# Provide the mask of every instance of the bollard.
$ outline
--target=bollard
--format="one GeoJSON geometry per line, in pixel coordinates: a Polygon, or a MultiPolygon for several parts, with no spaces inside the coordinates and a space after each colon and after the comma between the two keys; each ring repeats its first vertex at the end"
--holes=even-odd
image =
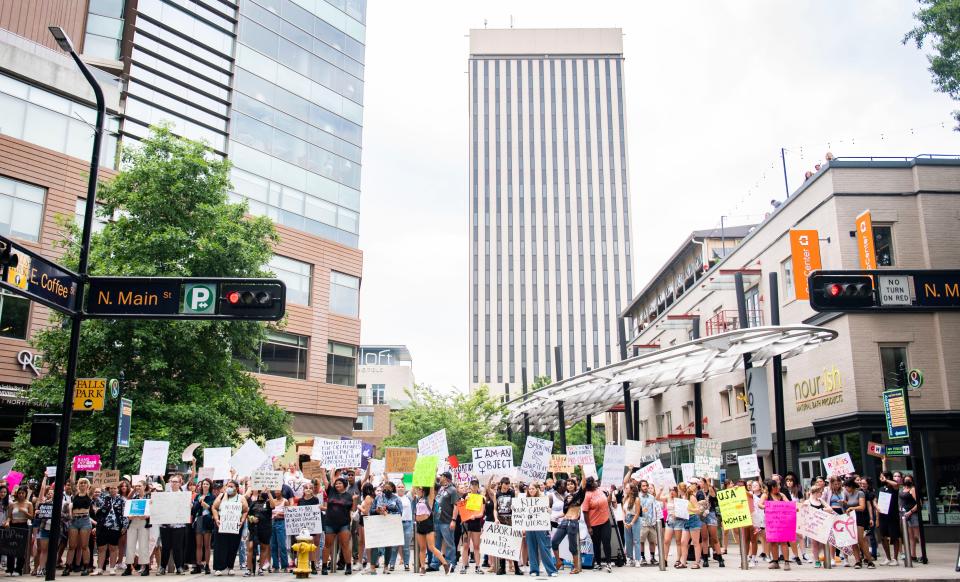
{"type": "Polygon", "coordinates": [[[833,556],[834,552],[832,548],[829,543],[820,544],[823,546],[824,558],[822,562],[823,566],[827,569],[832,569],[833,565],[833,556]]]}
{"type": "Polygon", "coordinates": [[[656,521],[656,526],[657,546],[659,559],[658,560],[658,566],[660,571],[666,571],[666,558],[664,550],[663,529],[663,524],[662,520],[658,519],[656,521]]]}
{"type": "Polygon", "coordinates": [[[904,566],[908,568],[913,568],[913,562],[911,554],[909,533],[908,519],[906,515],[902,515],[900,519],[902,541],[904,549],[904,566]]]}
{"type": "Polygon", "coordinates": [[[335,536],[331,551],[331,561],[329,569],[331,575],[337,575],[337,566],[339,559],[340,555],[339,542],[338,537],[335,536]]]}
{"type": "Polygon", "coordinates": [[[748,557],[748,547],[749,549],[747,538],[748,537],[741,527],[739,538],[740,555],[741,555],[740,563],[741,562],[740,566],[741,570],[749,570],[748,557]]]}

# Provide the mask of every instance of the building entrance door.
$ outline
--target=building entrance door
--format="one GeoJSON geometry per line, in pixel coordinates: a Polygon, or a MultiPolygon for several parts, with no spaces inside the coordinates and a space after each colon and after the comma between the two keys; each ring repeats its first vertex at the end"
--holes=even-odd
{"type": "Polygon", "coordinates": [[[822,466],[821,458],[818,456],[811,456],[809,457],[800,457],[799,462],[801,483],[804,489],[808,489],[810,487],[813,477],[822,474],[821,468],[822,466]]]}

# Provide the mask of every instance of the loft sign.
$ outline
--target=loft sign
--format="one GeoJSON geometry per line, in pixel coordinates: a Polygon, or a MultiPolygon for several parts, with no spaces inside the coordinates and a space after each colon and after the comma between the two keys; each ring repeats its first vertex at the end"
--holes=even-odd
{"type": "Polygon", "coordinates": [[[839,369],[835,365],[831,368],[824,368],[820,375],[800,380],[794,383],[796,412],[801,412],[842,403],[844,398],[842,392],[843,386],[842,379],[839,369]]]}

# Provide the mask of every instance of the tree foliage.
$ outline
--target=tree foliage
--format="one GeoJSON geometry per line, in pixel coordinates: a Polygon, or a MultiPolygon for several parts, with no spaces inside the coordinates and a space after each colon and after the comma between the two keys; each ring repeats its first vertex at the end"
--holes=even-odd
{"type": "MultiPolygon", "coordinates": [[[[82,328],[78,377],[117,377],[121,371],[125,374],[125,395],[133,400],[131,447],[120,450],[118,468],[135,472],[143,440],[170,440],[171,460],[179,458],[179,451],[194,441],[210,447],[237,443],[244,428],[253,436],[270,438],[289,434],[289,414],[264,400],[259,383],[232,354],[253,361],[265,327],[253,322],[114,320],[86,320],[82,328]]],[[[100,216],[116,218],[92,237],[89,263],[92,276],[162,276],[257,277],[270,275],[264,270],[278,237],[269,218],[246,218],[246,205],[227,203],[229,162],[216,158],[204,145],[177,137],[165,128],[155,128],[148,139],[123,152],[123,171],[99,188],[100,216]]],[[[49,371],[31,385],[31,396],[38,405],[58,409],[62,401],[70,328],[54,315],[54,325],[34,335],[33,344],[43,355],[49,371]]],[[[74,413],[69,455],[93,453],[109,455],[114,437],[118,403],[110,398],[103,412],[74,413]]],[[[36,472],[55,461],[56,448],[29,446],[29,422],[20,427],[14,446],[18,469],[36,472]]],[[[72,220],[64,220],[65,265],[77,267],[80,233],[72,220]]]]}
{"type": "Polygon", "coordinates": [[[384,445],[394,447],[416,447],[420,439],[441,429],[446,429],[449,451],[451,455],[456,455],[461,462],[469,462],[472,458],[472,448],[512,444],[506,440],[501,404],[489,392],[488,387],[484,385],[469,393],[441,393],[426,385],[418,384],[411,390],[407,390],[410,406],[392,413],[393,435],[385,440],[384,445]]]}
{"type": "MultiPolygon", "coordinates": [[[[945,93],[956,101],[960,101],[960,0],[920,0],[921,7],[914,15],[918,22],[917,26],[907,33],[903,40],[904,44],[913,41],[918,49],[922,49],[928,39],[934,52],[927,57],[930,64],[929,70],[938,91],[945,93]]],[[[953,111],[954,118],[960,123],[960,111],[953,111]]],[[[960,130],[960,126],[954,129],[960,130]]]]}

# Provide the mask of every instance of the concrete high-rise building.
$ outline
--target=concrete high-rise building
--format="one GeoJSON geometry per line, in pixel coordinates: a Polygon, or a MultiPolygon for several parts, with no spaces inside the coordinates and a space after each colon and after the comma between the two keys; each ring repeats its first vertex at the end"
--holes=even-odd
{"type": "MultiPolygon", "coordinates": [[[[266,215],[275,221],[281,238],[268,267],[287,284],[287,323],[283,331],[271,331],[261,348],[262,367],[254,370],[268,398],[294,414],[293,433],[301,437],[350,435],[357,418],[356,366],[360,340],[359,297],[362,263],[358,239],[366,0],[0,0],[0,213],[0,233],[54,260],[62,251],[54,243],[63,234],[55,216],[84,212],[85,173],[92,140],[92,93],[72,60],[60,50],[46,26],[62,25],[85,62],[93,66],[107,95],[108,118],[102,160],[107,180],[117,167],[117,142],[134,143],[146,135],[151,124],[169,123],[176,134],[206,141],[216,153],[233,161],[231,199],[248,201],[251,214],[266,215]]],[[[0,402],[23,404],[32,380],[45,371],[29,344],[35,332],[48,323],[49,310],[22,298],[0,292],[0,402]]],[[[7,444],[17,420],[0,420],[0,448],[7,444]]]]}
{"type": "Polygon", "coordinates": [[[621,29],[484,29],[470,31],[469,85],[470,323],[470,385],[488,384],[498,394],[510,383],[512,395],[520,393],[521,371],[525,366],[529,382],[541,375],[556,377],[554,347],[559,346],[564,377],[619,360],[616,317],[632,296],[632,277],[622,41],[621,29]]]}

